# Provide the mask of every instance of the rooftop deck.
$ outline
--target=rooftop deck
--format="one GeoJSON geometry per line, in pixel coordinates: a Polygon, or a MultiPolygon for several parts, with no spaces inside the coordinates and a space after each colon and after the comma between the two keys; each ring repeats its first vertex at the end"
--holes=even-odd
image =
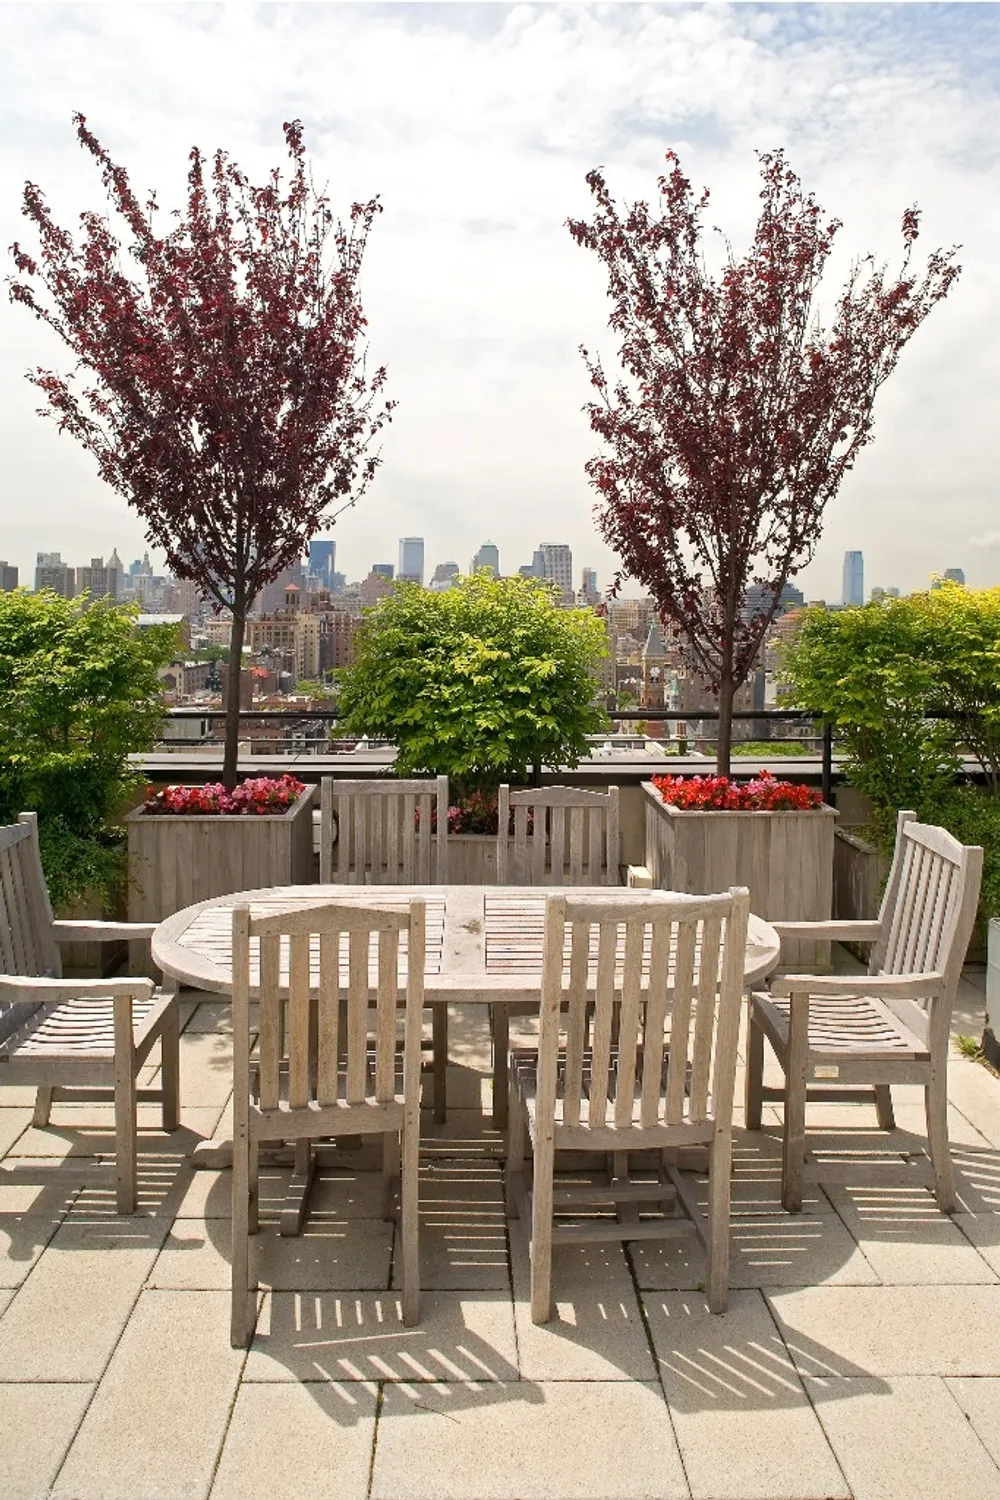
{"type": "MultiPolygon", "coordinates": [[[[401,1326],[394,1289],[394,1229],[379,1217],[378,1180],[367,1152],[328,1152],[304,1236],[279,1240],[273,1222],[262,1225],[262,1281],[270,1286],[250,1353],[229,1348],[229,1174],[193,1170],[187,1157],[197,1139],[227,1136],[231,1067],[228,1002],[186,994],[182,1046],[183,1129],[169,1137],[156,1130],[153,1106],[140,1107],[141,1217],[115,1217],[111,1106],[56,1105],[50,1130],[32,1128],[29,1091],[0,1093],[0,1495],[6,1500],[227,1500],[251,1496],[279,1500],[599,1500],[851,1497],[861,1500],[991,1500],[1000,1490],[1000,1081],[956,1053],[950,1066],[951,1130],[962,1211],[947,1220],[926,1191],[892,1179],[883,1187],[814,1189],[801,1216],[780,1210],[780,1117],[772,1111],[760,1135],[737,1130],[730,1310],[711,1318],[701,1290],[705,1268],[693,1241],[555,1249],[556,1321],[541,1329],[527,1315],[527,1249],[518,1224],[504,1221],[498,1138],[489,1128],[489,1043],[483,1011],[453,1013],[449,1124],[436,1128],[425,1114],[421,1192],[423,1317],[416,1329],[401,1326]]],[[[850,1105],[811,1108],[810,1121],[838,1151],[923,1149],[919,1091],[899,1088],[893,1137],[876,1130],[873,1110],[850,1105]]],[[[968,972],[959,998],[956,1031],[980,1034],[983,973],[968,972]]],[[[277,1168],[264,1180],[265,1218],[283,1191],[277,1168]]]]}

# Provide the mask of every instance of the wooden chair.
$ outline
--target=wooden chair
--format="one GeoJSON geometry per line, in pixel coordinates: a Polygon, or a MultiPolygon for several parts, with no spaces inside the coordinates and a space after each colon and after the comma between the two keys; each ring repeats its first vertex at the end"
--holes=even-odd
{"type": "MultiPolygon", "coordinates": [[[[448,870],[447,814],[449,802],[448,777],[442,775],[434,779],[339,780],[325,776],[321,781],[320,879],[322,884],[415,885],[447,884],[448,870]]],[[[440,1123],[446,1119],[446,1091],[448,1044],[448,1018],[446,1006],[434,1005],[432,1013],[432,1069],[434,1081],[434,1119],[440,1123]]]]}
{"type": "MultiPolygon", "coordinates": [[[[543,886],[620,885],[619,844],[619,788],[612,785],[605,794],[569,787],[530,788],[513,790],[505,783],[498,788],[497,886],[516,885],[543,886]],[[510,849],[512,812],[514,849],[510,849]]],[[[507,1123],[509,1030],[511,1015],[533,1014],[533,1007],[489,1006],[494,1058],[494,1126],[503,1130],[507,1123]]]]}
{"type": "MultiPolygon", "coordinates": [[[[747,1128],[760,1129],[763,1099],[784,1100],[783,1204],[789,1211],[801,1210],[804,1181],[817,1179],[816,1169],[806,1167],[805,1107],[808,1100],[875,1101],[879,1125],[890,1130],[894,1124],[890,1088],[892,1083],[924,1085],[928,1143],[937,1202],[944,1212],[954,1212],[955,1196],[947,1130],[947,1066],[951,1013],[977,908],[983,863],[982,848],[962,845],[943,828],[917,823],[914,812],[899,813],[895,853],[877,920],[774,923],[782,938],[871,942],[868,976],[791,975],[772,981],[770,994],[754,994],[751,1000],[747,1066],[747,1128]],[[764,1037],[768,1038],[786,1077],[783,1090],[763,1086],[764,1037]]],[[[838,1164],[823,1167],[822,1180],[859,1180],[874,1170],[884,1179],[885,1168],[875,1163],[868,1168],[838,1164]]]]}
{"type": "Polygon", "coordinates": [[[527,788],[512,791],[508,785],[500,785],[498,803],[497,885],[566,886],[620,885],[619,852],[619,792],[616,785],[603,794],[570,787],[527,788]],[[514,820],[513,850],[509,849],[511,812],[514,820]]]}
{"type": "Polygon", "coordinates": [[[552,895],[547,902],[539,1046],[512,1051],[507,1170],[508,1213],[531,1215],[531,1318],[540,1324],[550,1318],[552,1243],[663,1237],[694,1230],[707,1248],[709,1307],[722,1312],[727,1302],[732,1113],[749,902],[745,888],[726,894],[693,897],[660,892],[593,896],[552,895]],[[615,1165],[607,1187],[553,1185],[556,1151],[607,1152],[615,1165]],[[682,1146],[709,1147],[709,1201],[707,1218],[671,1156],[682,1146]],[[628,1181],[627,1152],[651,1148],[666,1153],[659,1183],[628,1181]],[[615,1203],[617,1218],[589,1218],[571,1225],[553,1221],[556,1208],[577,1206],[591,1212],[596,1203],[615,1203]],[[526,1132],[533,1151],[532,1192],[525,1192],[523,1161],[526,1132]],[[640,1222],[636,1206],[659,1201],[665,1215],[640,1222]],[[593,1042],[587,1047],[587,1008],[594,1002],[593,1042]]]}
{"type": "Polygon", "coordinates": [[[443,884],[447,882],[447,837],[448,777],[440,776],[434,779],[337,780],[329,777],[321,778],[320,880],[324,884],[399,885],[443,884]]]}
{"type": "Polygon", "coordinates": [[[393,1180],[401,1170],[400,1203],[403,1318],[410,1325],[419,1318],[418,1187],[420,1048],[426,939],[425,902],[415,898],[404,912],[335,904],[253,918],[245,904],[233,910],[234,1132],[232,1223],[233,1228],[231,1337],[234,1348],[248,1345],[256,1320],[257,1275],[251,1277],[249,1235],[258,1231],[258,1151],[261,1141],[295,1141],[306,1194],[312,1169],[311,1141],[323,1137],[376,1133],[383,1135],[384,1212],[390,1217],[393,1180]],[[402,1051],[396,1041],[401,939],[406,938],[405,1022],[402,1051]],[[259,1052],[251,1065],[249,1007],[251,983],[259,979],[259,1052]],[[259,940],[259,964],[251,957],[251,940],[259,940]],[[282,967],[287,975],[287,1002],[282,993],[282,967]],[[375,1006],[369,1006],[372,985],[378,990],[375,1006]]]}
{"type": "Polygon", "coordinates": [[[37,1086],[33,1125],[46,1127],[55,1100],[114,1100],[116,1134],[116,1201],[119,1214],[135,1213],[137,1203],[137,1102],[155,1100],[161,1102],[163,1129],[173,1131],[178,1125],[179,1017],[176,991],[157,991],[149,978],[63,979],[58,943],[150,938],[156,924],[54,920],[40,860],[36,813],[21,813],[18,823],[0,829],[0,1083],[37,1086]],[[139,1089],[136,1084],[139,1071],[157,1040],[161,1042],[161,1089],[139,1089]]]}

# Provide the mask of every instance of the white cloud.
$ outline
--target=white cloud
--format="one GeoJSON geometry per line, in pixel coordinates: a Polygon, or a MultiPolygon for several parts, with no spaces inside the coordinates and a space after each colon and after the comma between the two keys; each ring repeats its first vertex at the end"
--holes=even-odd
{"type": "MultiPolygon", "coordinates": [[[[374,360],[387,362],[398,413],[383,442],[384,467],[370,495],[337,526],[339,557],[352,575],[393,554],[399,534],[425,534],[429,564],[449,556],[464,564],[488,534],[511,570],[541,541],[569,540],[577,562],[610,577],[614,560],[595,534],[584,465],[595,445],[580,409],[590,393],[576,350],[580,342],[614,352],[600,267],[570,240],[563,221],[590,212],[584,173],[600,163],[617,198],[653,197],[665,147],[675,145],[693,182],[712,187],[710,215],[741,249],[756,217],[758,183],[752,150],[783,144],[808,187],[844,221],[834,271],[867,248],[895,261],[901,209],[920,200],[926,245],[963,241],[964,275],[920,332],[881,397],[875,436],[829,513],[823,543],[803,582],[808,595],[838,596],[842,551],[862,546],[871,581],[914,587],[945,566],[967,564],[971,583],[994,581],[990,552],[962,540],[989,528],[995,511],[994,406],[1000,363],[992,333],[1000,307],[993,262],[1000,224],[996,66],[1000,29],[995,7],[317,6],[7,6],[0,72],[0,245],[24,235],[18,196],[25,176],[42,184],[62,222],[103,200],[95,172],[74,140],[70,115],[78,107],[140,186],[155,185],[164,208],[181,202],[188,147],[222,145],[256,178],[281,159],[281,120],[301,116],[318,181],[328,181],[335,208],[378,191],[387,210],[374,228],[362,282],[374,360]]],[[[117,544],[123,555],[142,548],[141,527],[66,440],[31,414],[37,401],[21,375],[27,364],[66,362],[21,308],[0,310],[0,552],[29,569],[36,548],[60,547],[75,562],[117,544]]]]}

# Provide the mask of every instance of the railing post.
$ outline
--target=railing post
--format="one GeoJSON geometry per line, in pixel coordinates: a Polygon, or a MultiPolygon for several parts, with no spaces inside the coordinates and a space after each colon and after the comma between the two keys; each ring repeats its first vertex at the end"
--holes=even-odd
{"type": "Polygon", "coordinates": [[[822,745],[822,760],[821,781],[823,802],[832,806],[832,725],[827,721],[823,726],[822,745]]]}

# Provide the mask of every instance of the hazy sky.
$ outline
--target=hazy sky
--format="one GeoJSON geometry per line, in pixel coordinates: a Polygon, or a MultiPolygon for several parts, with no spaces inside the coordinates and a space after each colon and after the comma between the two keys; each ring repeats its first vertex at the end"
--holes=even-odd
{"type": "MultiPolygon", "coordinates": [[[[386,210],[374,226],[362,280],[372,360],[386,363],[398,412],[383,441],[384,466],[364,502],[337,524],[338,567],[357,578],[376,560],[395,561],[400,535],[424,535],[428,570],[446,558],[464,566],[484,539],[499,544],[502,571],[514,571],[540,542],[564,542],[607,583],[615,560],[596,533],[584,464],[596,446],[581,408],[590,394],[578,345],[613,356],[604,279],[595,257],[573,244],[564,220],[590,214],[585,172],[600,164],[617,199],[652,198],[666,147],[676,148],[694,185],[713,192],[708,217],[743,251],[755,221],[759,183],[753,150],[783,146],[806,185],[844,224],[828,274],[829,302],[851,257],[869,250],[897,264],[900,214],[914,200],[923,208],[921,248],[961,243],[962,278],[907,348],[876,409],[876,435],[830,507],[817,558],[799,580],[808,597],[839,598],[843,550],[863,549],[867,583],[917,588],[937,569],[964,565],[970,584],[1000,584],[997,460],[1000,332],[1000,13],[996,5],[236,5],[132,5],[4,5],[0,59],[0,245],[31,238],[19,208],[25,178],[41,184],[60,223],[105,203],[96,168],[76,141],[70,116],[79,109],[140,189],[155,186],[163,209],[181,205],[188,148],[224,146],[256,181],[285,159],[280,122],[300,116],[316,174],[338,211],[377,192],[386,210]]],[[[0,552],[32,582],[35,551],[59,549],[75,565],[116,546],[126,563],[144,547],[141,525],[71,440],[33,414],[38,399],[22,373],[31,364],[67,368],[64,351],[24,310],[0,301],[0,552]]]]}

